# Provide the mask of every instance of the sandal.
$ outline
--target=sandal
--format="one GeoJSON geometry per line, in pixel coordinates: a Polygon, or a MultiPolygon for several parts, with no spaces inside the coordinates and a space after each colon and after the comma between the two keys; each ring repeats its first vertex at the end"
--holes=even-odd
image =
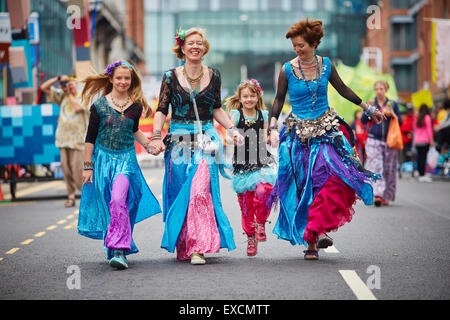
{"type": "Polygon", "coordinates": [[[203,254],[196,253],[192,253],[191,258],[191,259],[190,263],[194,265],[204,265],[206,262],[206,260],[203,254]]]}
{"type": "Polygon", "coordinates": [[[306,260],[319,260],[319,257],[318,250],[305,250],[304,253],[305,253],[304,258],[306,260]],[[306,257],[308,256],[313,256],[311,257],[306,257]]]}
{"type": "Polygon", "coordinates": [[[318,249],[324,249],[328,247],[333,245],[333,239],[330,237],[325,233],[324,234],[318,237],[317,246],[318,249]]]}
{"type": "Polygon", "coordinates": [[[67,208],[76,206],[75,205],[75,198],[71,198],[69,197],[66,201],[64,205],[67,208]]]}

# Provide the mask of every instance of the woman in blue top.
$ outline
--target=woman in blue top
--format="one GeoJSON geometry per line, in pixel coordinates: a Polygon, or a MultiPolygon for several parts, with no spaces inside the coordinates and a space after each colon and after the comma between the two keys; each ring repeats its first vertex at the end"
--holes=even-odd
{"type": "Polygon", "coordinates": [[[270,126],[270,140],[273,147],[278,143],[278,134],[276,124],[285,100],[286,93],[289,92],[292,110],[281,133],[281,140],[279,148],[278,175],[268,206],[278,200],[280,204],[279,216],[273,231],[278,237],[290,241],[292,245],[299,244],[307,245],[304,258],[310,260],[318,260],[318,248],[324,248],[332,244],[332,239],[326,236],[326,232],[333,231],[352,219],[353,207],[357,195],[367,204],[373,204],[373,192],[369,181],[378,177],[365,169],[360,164],[357,153],[353,147],[354,141],[351,129],[328,105],[327,95],[328,81],[344,97],[365,109],[366,114],[381,122],[383,115],[374,108],[366,104],[350,89],[341,80],[329,58],[316,56],[314,52],[323,36],[323,29],[321,20],[310,21],[306,19],[294,24],[286,34],[286,38],[291,39],[297,57],[284,64],[279,76],[277,92],[272,111],[270,126]]]}

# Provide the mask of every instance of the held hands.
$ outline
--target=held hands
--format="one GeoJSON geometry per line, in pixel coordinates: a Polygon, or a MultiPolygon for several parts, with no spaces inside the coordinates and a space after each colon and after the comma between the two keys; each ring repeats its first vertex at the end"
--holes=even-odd
{"type": "Polygon", "coordinates": [[[377,124],[380,124],[383,120],[387,119],[385,114],[384,113],[379,111],[373,104],[370,104],[373,100],[369,100],[368,104],[362,103],[364,111],[364,114],[370,118],[373,118],[377,124]]]}
{"type": "Polygon", "coordinates": [[[371,114],[373,115],[371,115],[373,119],[374,119],[377,124],[380,124],[382,121],[387,119],[386,115],[378,110],[376,110],[371,114]]]}
{"type": "Polygon", "coordinates": [[[164,144],[162,140],[160,139],[154,139],[150,141],[147,148],[147,152],[155,156],[156,156],[162,152],[166,149],[164,144]]]}
{"type": "Polygon", "coordinates": [[[233,143],[237,146],[242,146],[244,143],[244,137],[241,135],[237,129],[234,129],[232,133],[233,141],[233,143]]]}
{"type": "Polygon", "coordinates": [[[269,141],[268,140],[269,145],[273,147],[273,148],[277,148],[279,143],[279,133],[276,129],[272,129],[270,132],[269,141]]]}

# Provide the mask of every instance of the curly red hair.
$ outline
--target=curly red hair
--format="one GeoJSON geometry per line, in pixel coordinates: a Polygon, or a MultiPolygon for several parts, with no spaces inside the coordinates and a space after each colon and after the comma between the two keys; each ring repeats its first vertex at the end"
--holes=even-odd
{"type": "Polygon", "coordinates": [[[311,20],[305,19],[307,20],[302,20],[292,25],[286,34],[286,39],[292,38],[297,36],[301,36],[310,46],[317,48],[324,34],[323,28],[323,24],[321,20],[311,20]]]}

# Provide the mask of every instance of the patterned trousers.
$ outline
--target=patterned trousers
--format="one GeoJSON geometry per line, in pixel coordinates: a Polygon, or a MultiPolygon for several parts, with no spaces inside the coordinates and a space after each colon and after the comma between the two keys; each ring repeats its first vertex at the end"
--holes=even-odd
{"type": "Polygon", "coordinates": [[[395,197],[397,180],[398,151],[395,149],[390,149],[384,141],[368,138],[365,149],[367,157],[365,165],[366,169],[373,172],[381,175],[381,179],[377,180],[377,182],[372,182],[374,192],[374,196],[378,196],[389,201],[394,201],[395,197]]]}

